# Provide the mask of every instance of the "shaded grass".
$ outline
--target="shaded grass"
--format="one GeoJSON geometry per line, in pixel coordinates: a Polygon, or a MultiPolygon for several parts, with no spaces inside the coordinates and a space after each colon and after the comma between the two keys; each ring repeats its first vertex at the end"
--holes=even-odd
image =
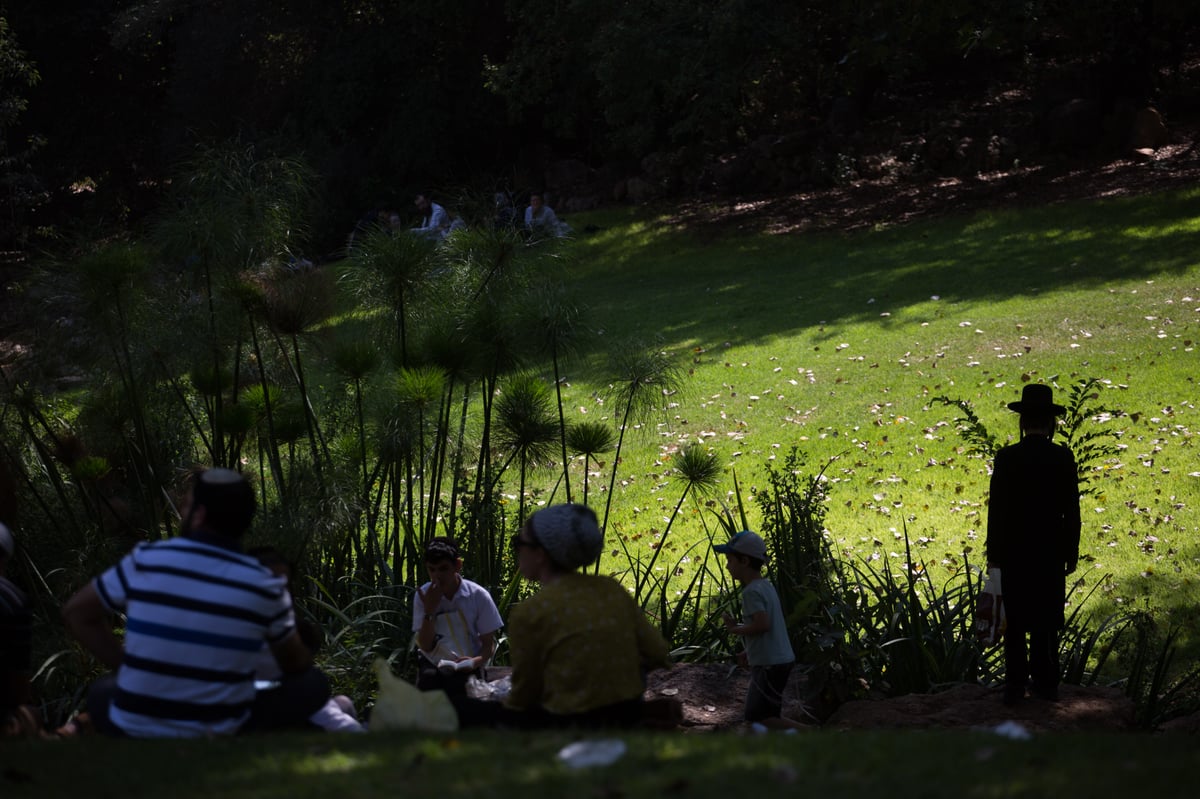
{"type": "MultiPolygon", "coordinates": [[[[1102,403],[1127,414],[1103,423],[1120,437],[1121,453],[1095,476],[1099,493],[1085,501],[1081,578],[1085,588],[1102,583],[1093,600],[1097,615],[1122,607],[1155,607],[1165,622],[1187,626],[1184,645],[1195,655],[1200,618],[1200,473],[1195,465],[1195,343],[1200,337],[1200,191],[960,216],[854,234],[718,235],[673,226],[653,211],[610,211],[584,219],[605,229],[577,243],[573,288],[586,300],[601,343],[568,366],[564,395],[577,420],[606,418],[604,342],[656,339],[689,370],[689,381],[628,444],[620,463],[611,531],[649,549],[670,516],[672,456],[689,442],[703,442],[754,491],[762,488],[763,466],[797,443],[813,465],[831,459],[828,527],[844,557],[903,561],[902,528],[907,523],[917,558],[933,569],[959,569],[964,551],[982,561],[989,464],[964,453],[948,408],[929,404],[938,394],[968,400],[1002,443],[1016,438],[1016,418],[1005,407],[1028,381],[1054,383],[1061,392],[1085,376],[1107,381],[1102,403]]],[[[683,512],[665,549],[678,555],[705,535],[699,506],[683,512]]]]}
{"type": "Polygon", "coordinates": [[[976,797],[1080,795],[1150,795],[1168,797],[1192,796],[1193,743],[1188,736],[1141,736],[1114,734],[1053,734],[1021,742],[985,732],[932,731],[924,732],[816,732],[792,736],[770,735],[748,739],[729,735],[623,734],[629,751],[612,767],[571,771],[557,761],[556,752],[577,737],[567,733],[515,734],[476,732],[451,737],[391,734],[346,737],[291,735],[191,742],[94,740],[50,743],[9,742],[0,750],[5,798],[71,796],[82,791],[95,796],[256,797],[392,796],[397,794],[441,797],[526,796],[719,797],[753,791],[755,796],[825,795],[843,797],[976,797]]]}

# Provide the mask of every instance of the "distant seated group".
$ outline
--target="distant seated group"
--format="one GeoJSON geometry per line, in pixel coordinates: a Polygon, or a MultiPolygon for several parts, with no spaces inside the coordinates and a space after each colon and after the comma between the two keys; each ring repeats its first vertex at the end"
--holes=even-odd
{"type": "Polygon", "coordinates": [[[524,220],[525,228],[532,233],[541,233],[545,235],[557,237],[565,237],[571,233],[571,227],[557,217],[553,209],[545,204],[543,195],[539,192],[530,195],[530,205],[525,209],[524,220]]]}
{"type": "MultiPolygon", "coordinates": [[[[429,193],[421,193],[415,197],[414,204],[421,215],[421,223],[414,227],[405,228],[400,214],[393,210],[370,210],[359,222],[350,236],[349,243],[351,248],[359,236],[372,227],[384,227],[394,232],[403,231],[435,241],[443,240],[456,231],[468,227],[462,217],[451,213],[442,205],[434,201],[429,193]]],[[[495,197],[496,207],[493,223],[498,227],[522,228],[530,237],[565,237],[571,234],[572,228],[557,216],[553,209],[545,204],[542,192],[535,192],[530,195],[529,203],[521,217],[506,193],[497,193],[495,197]]]]}
{"type": "Polygon", "coordinates": [[[423,216],[420,226],[410,229],[410,233],[434,240],[442,240],[456,230],[466,228],[465,222],[458,216],[452,217],[443,206],[433,201],[425,194],[420,194],[415,198],[414,203],[423,216]]]}

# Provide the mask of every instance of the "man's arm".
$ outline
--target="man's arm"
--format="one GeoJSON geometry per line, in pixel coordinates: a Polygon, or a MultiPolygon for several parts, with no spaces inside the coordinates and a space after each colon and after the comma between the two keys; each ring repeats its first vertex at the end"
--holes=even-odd
{"type": "Polygon", "coordinates": [[[418,647],[425,652],[432,651],[436,642],[436,631],[435,616],[443,594],[432,582],[426,590],[417,589],[417,594],[414,604],[414,624],[418,647]]]}
{"type": "Polygon", "coordinates": [[[304,671],[312,665],[312,652],[303,642],[297,628],[293,629],[286,637],[277,642],[270,644],[270,648],[283,673],[296,673],[304,671]]]}
{"type": "Polygon", "coordinates": [[[76,592],[67,602],[62,611],[64,621],[70,633],[90,652],[106,666],[114,671],[119,667],[123,658],[123,649],[121,641],[113,631],[109,611],[103,603],[92,581],[76,592]]]}
{"type": "Polygon", "coordinates": [[[471,658],[474,669],[484,668],[496,652],[497,644],[495,632],[480,634],[480,641],[481,647],[479,656],[471,658]]]}
{"type": "Polygon", "coordinates": [[[1064,565],[1066,574],[1071,574],[1076,570],[1079,557],[1079,551],[1081,528],[1080,497],[1077,466],[1073,455],[1068,452],[1064,474],[1064,493],[1066,497],[1066,504],[1064,509],[1065,561],[1064,565]]]}
{"type": "Polygon", "coordinates": [[[1010,450],[1005,449],[997,452],[994,460],[987,501],[987,513],[985,547],[985,555],[988,568],[1001,568],[1008,562],[1007,541],[1011,528],[1009,520],[1016,499],[1013,494],[1008,454],[1010,450]]]}

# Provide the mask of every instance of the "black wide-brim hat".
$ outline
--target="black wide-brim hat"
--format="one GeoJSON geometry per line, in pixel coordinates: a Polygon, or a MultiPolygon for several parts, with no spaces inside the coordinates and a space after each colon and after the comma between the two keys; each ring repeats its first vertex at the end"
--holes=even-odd
{"type": "Polygon", "coordinates": [[[1066,408],[1052,401],[1052,390],[1049,385],[1031,383],[1024,386],[1021,400],[1007,405],[1010,410],[1020,413],[1048,413],[1056,416],[1066,414],[1066,408]]]}

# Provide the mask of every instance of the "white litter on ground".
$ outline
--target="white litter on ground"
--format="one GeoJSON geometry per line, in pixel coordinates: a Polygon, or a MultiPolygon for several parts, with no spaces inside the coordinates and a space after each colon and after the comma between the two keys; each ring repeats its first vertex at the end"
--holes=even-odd
{"type": "Polygon", "coordinates": [[[619,739],[602,739],[600,740],[574,742],[562,748],[558,753],[557,758],[570,768],[579,769],[591,767],[611,765],[623,756],[627,749],[625,742],[619,739]]]}

